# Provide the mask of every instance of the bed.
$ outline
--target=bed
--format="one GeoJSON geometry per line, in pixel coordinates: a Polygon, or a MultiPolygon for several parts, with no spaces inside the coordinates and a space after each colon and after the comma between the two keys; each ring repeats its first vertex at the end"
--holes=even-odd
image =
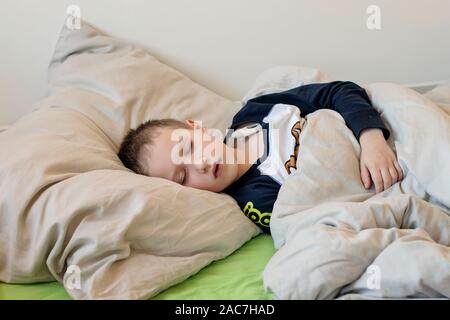
{"type": "MultiPolygon", "coordinates": [[[[242,101],[231,101],[194,82],[174,69],[158,61],[143,47],[112,37],[82,20],[81,29],[72,29],[64,24],[49,67],[49,95],[35,106],[34,110],[0,134],[0,187],[5,191],[0,194],[0,281],[0,299],[271,299],[275,296],[263,285],[263,272],[276,251],[272,237],[264,234],[242,214],[236,202],[228,196],[180,186],[165,180],[137,175],[124,168],[117,156],[118,145],[127,130],[150,118],[174,117],[179,119],[194,118],[202,119],[208,126],[224,130],[247,98],[309,83],[333,80],[318,70],[305,67],[277,67],[262,73],[242,101]]],[[[428,96],[448,108],[448,86],[441,90],[433,90],[428,96]]]]}

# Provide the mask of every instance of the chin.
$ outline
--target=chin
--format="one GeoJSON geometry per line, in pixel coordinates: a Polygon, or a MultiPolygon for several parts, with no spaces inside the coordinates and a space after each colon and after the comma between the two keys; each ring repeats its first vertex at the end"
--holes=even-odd
{"type": "Polygon", "coordinates": [[[226,189],[219,186],[214,186],[216,187],[212,188],[214,190],[210,190],[217,193],[218,193],[222,191],[224,189],[226,189]]]}
{"type": "Polygon", "coordinates": [[[220,187],[215,185],[210,185],[208,186],[197,187],[197,189],[198,189],[214,192],[219,192],[221,191],[216,191],[220,189],[220,187]]]}

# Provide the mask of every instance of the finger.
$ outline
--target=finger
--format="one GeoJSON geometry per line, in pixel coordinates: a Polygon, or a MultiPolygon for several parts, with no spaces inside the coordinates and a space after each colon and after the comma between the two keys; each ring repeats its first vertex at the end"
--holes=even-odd
{"type": "Polygon", "coordinates": [[[371,169],[370,172],[371,176],[375,186],[376,192],[377,193],[381,192],[383,188],[383,180],[380,171],[377,169],[371,169]]]}
{"type": "Polygon", "coordinates": [[[396,183],[398,180],[398,174],[396,168],[394,166],[390,166],[392,167],[389,167],[389,172],[392,178],[392,184],[396,183]]]}
{"type": "Polygon", "coordinates": [[[398,162],[396,161],[394,161],[394,165],[397,170],[398,174],[398,181],[402,180],[403,178],[403,172],[398,162]]]}
{"type": "Polygon", "coordinates": [[[362,182],[364,186],[366,189],[370,187],[371,183],[371,180],[369,171],[365,165],[363,164],[361,164],[361,176],[362,182]]]}
{"type": "Polygon", "coordinates": [[[383,184],[384,190],[388,189],[392,184],[392,178],[388,170],[384,168],[381,171],[382,178],[383,180],[383,184]]]}

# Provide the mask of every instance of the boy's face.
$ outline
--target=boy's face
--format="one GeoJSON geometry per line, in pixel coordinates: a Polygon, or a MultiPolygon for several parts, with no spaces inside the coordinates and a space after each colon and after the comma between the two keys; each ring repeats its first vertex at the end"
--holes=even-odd
{"type": "Polygon", "coordinates": [[[206,128],[202,128],[196,123],[191,120],[186,120],[186,122],[192,129],[180,129],[166,128],[160,129],[159,134],[154,140],[154,146],[145,145],[141,157],[141,162],[149,176],[165,178],[189,187],[217,192],[221,192],[238,178],[238,165],[236,159],[235,149],[231,148],[207,133],[206,128]],[[227,161],[226,155],[228,151],[228,160],[232,154],[233,161],[227,161]],[[182,139],[179,135],[180,131],[183,135],[182,139]]]}

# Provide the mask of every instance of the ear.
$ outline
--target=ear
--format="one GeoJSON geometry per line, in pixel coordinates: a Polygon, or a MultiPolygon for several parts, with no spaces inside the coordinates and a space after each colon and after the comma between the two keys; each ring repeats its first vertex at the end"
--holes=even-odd
{"type": "Polygon", "coordinates": [[[201,127],[201,125],[199,123],[192,119],[186,119],[185,122],[187,124],[191,127],[195,129],[202,128],[203,133],[206,129],[207,128],[201,127]]]}
{"type": "Polygon", "coordinates": [[[184,122],[188,125],[193,128],[195,128],[199,125],[192,119],[186,119],[184,122]]]}

